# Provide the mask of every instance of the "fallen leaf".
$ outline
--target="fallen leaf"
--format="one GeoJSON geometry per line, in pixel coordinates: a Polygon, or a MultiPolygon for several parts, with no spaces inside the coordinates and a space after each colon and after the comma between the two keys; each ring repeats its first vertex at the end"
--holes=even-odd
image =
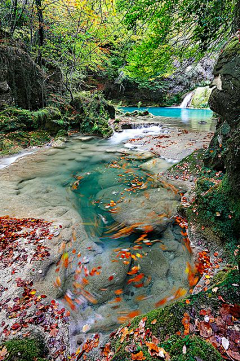
{"type": "Polygon", "coordinates": [[[237,352],[233,352],[235,351],[228,350],[227,353],[227,355],[231,357],[233,359],[237,361],[240,361],[240,354],[237,352]]]}
{"type": "Polygon", "coordinates": [[[146,357],[144,356],[142,351],[139,352],[135,354],[132,354],[131,356],[133,361],[134,360],[141,361],[146,359],[146,357]]]}
{"type": "Polygon", "coordinates": [[[8,355],[8,351],[6,347],[4,346],[0,351],[0,361],[4,360],[7,355],[8,355]]]}

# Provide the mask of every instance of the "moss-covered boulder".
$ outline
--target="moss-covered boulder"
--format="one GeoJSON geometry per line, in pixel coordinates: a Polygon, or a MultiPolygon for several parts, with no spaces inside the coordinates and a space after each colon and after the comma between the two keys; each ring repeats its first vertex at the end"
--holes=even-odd
{"type": "Polygon", "coordinates": [[[239,103],[240,93],[239,91],[240,87],[240,45],[239,40],[237,35],[229,41],[223,49],[220,55],[216,65],[214,69],[214,73],[215,79],[213,83],[216,87],[213,91],[210,100],[210,107],[218,114],[225,119],[227,118],[231,125],[235,122],[233,121],[238,118],[240,111],[240,101],[239,103]]]}
{"type": "Polygon", "coordinates": [[[54,135],[58,133],[61,129],[67,129],[69,125],[67,121],[62,119],[62,115],[59,109],[54,107],[47,107],[33,112],[29,110],[12,107],[9,107],[4,110],[0,112],[0,133],[7,133],[15,131],[30,131],[38,129],[43,129],[49,132],[49,134],[54,135]]]}
{"type": "Polygon", "coordinates": [[[74,128],[79,124],[79,130],[84,133],[93,134],[99,135],[105,137],[109,137],[113,131],[108,122],[111,117],[111,119],[115,118],[115,108],[110,104],[99,94],[92,94],[88,92],[84,92],[77,94],[71,102],[71,105],[75,111],[76,115],[71,118],[71,124],[74,128]]]}
{"type": "Polygon", "coordinates": [[[26,51],[14,44],[9,45],[3,39],[0,46],[0,108],[7,105],[16,105],[22,108],[29,109],[37,109],[43,107],[45,103],[45,82],[44,84],[45,77],[44,73],[36,63],[34,62],[26,51]]]}
{"type": "Polygon", "coordinates": [[[45,356],[46,352],[43,342],[41,340],[31,339],[13,339],[6,342],[0,346],[0,350],[4,350],[5,356],[4,360],[9,361],[42,361],[46,360],[44,356],[45,356]]]}
{"type": "Polygon", "coordinates": [[[191,337],[188,335],[183,338],[175,335],[170,337],[167,341],[163,343],[163,347],[165,351],[169,353],[171,357],[171,361],[193,361],[197,360],[206,361],[222,361],[222,357],[218,351],[216,351],[212,345],[201,338],[197,336],[193,336],[191,337]]]}
{"type": "Polygon", "coordinates": [[[229,339],[229,349],[235,353],[238,347],[238,342],[236,337],[236,332],[232,326],[233,322],[239,317],[239,307],[237,304],[240,296],[238,284],[240,280],[238,270],[224,270],[220,277],[216,277],[211,280],[208,290],[192,295],[188,299],[178,301],[168,306],[151,311],[144,315],[138,316],[121,326],[117,331],[112,333],[108,341],[102,349],[99,357],[93,356],[90,360],[106,359],[109,354],[112,361],[117,361],[144,360],[149,361],[157,359],[162,359],[174,361],[221,361],[228,351],[223,349],[222,342],[223,337],[229,339]]]}

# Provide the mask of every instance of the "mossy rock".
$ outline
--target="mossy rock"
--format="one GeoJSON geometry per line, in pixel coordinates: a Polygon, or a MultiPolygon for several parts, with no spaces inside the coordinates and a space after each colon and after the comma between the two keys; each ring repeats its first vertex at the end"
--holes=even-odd
{"type": "Polygon", "coordinates": [[[31,130],[36,129],[38,128],[38,124],[32,112],[28,110],[15,108],[13,107],[9,107],[4,110],[0,112],[0,132],[7,133],[12,131],[21,130],[31,130]]]}
{"type": "Polygon", "coordinates": [[[99,115],[104,111],[108,116],[110,118],[114,119],[115,117],[115,107],[105,100],[101,94],[92,94],[88,92],[82,92],[76,94],[73,99],[70,103],[70,105],[80,113],[86,114],[86,112],[90,111],[90,110],[95,112],[99,115]]]}
{"type": "Polygon", "coordinates": [[[195,190],[195,200],[191,207],[188,208],[187,213],[190,222],[201,225],[206,229],[209,228],[222,242],[229,257],[229,262],[239,262],[239,260],[234,258],[233,253],[239,243],[240,204],[240,199],[234,191],[232,185],[226,174],[222,180],[217,175],[214,179],[214,173],[209,169],[197,182],[195,190]]]}
{"type": "MultiPolygon", "coordinates": [[[[149,329],[154,336],[158,338],[160,342],[160,346],[170,353],[171,360],[178,361],[178,360],[187,361],[196,361],[195,357],[198,357],[204,361],[210,360],[215,361],[222,360],[221,356],[211,345],[207,343],[201,338],[193,335],[181,338],[175,334],[179,332],[184,335],[184,328],[182,321],[185,312],[189,314],[193,323],[195,318],[201,319],[200,312],[203,309],[211,309],[214,317],[218,316],[219,309],[222,307],[222,302],[219,296],[223,298],[227,304],[238,304],[240,297],[239,287],[237,285],[240,280],[240,276],[237,268],[224,271],[220,278],[214,278],[207,292],[203,291],[188,297],[188,303],[185,298],[163,308],[153,310],[144,315],[138,316],[133,319],[121,327],[126,327],[130,330],[138,329],[140,321],[146,316],[145,326],[145,330],[149,329]],[[182,351],[185,344],[188,352],[184,355],[182,351]],[[204,356],[199,350],[204,350],[205,354],[204,356]],[[212,291],[217,285],[217,290],[212,291]]],[[[129,354],[125,351],[125,347],[131,343],[133,339],[133,334],[121,344],[120,338],[114,339],[110,339],[112,349],[116,352],[112,360],[115,361],[130,360],[129,354]]],[[[142,349],[147,361],[152,359],[144,345],[142,349]]]]}
{"type": "Polygon", "coordinates": [[[7,134],[3,135],[0,134],[0,154],[4,155],[8,155],[12,154],[17,153],[30,146],[40,146],[50,141],[52,139],[51,138],[48,132],[41,130],[38,130],[30,132],[24,131],[19,131],[11,132],[7,134]]]}
{"type": "Polygon", "coordinates": [[[192,98],[191,103],[191,107],[198,108],[206,108],[208,107],[208,103],[212,90],[209,86],[205,86],[207,87],[199,87],[195,89],[192,98]]]}
{"type": "Polygon", "coordinates": [[[78,123],[80,132],[87,134],[92,134],[102,136],[106,138],[112,135],[113,131],[108,122],[110,118],[115,118],[115,108],[110,104],[99,94],[92,94],[85,92],[83,92],[76,95],[70,104],[74,108],[77,113],[77,115],[71,119],[71,125],[75,127],[78,123]]]}
{"type": "Polygon", "coordinates": [[[30,131],[40,129],[44,129],[52,135],[56,135],[60,129],[67,130],[69,125],[67,121],[63,119],[61,113],[59,109],[54,107],[47,107],[33,112],[25,109],[21,109],[12,107],[8,107],[0,113],[0,132],[7,133],[15,131],[30,131]]]}
{"type": "Polygon", "coordinates": [[[15,339],[4,342],[1,346],[7,348],[8,354],[6,358],[4,359],[7,361],[42,361],[47,360],[44,358],[46,350],[43,343],[41,340],[31,339],[15,339]]]}
{"type": "Polygon", "coordinates": [[[182,337],[173,335],[166,341],[160,346],[163,347],[165,351],[169,353],[172,361],[194,361],[198,360],[205,361],[222,361],[222,356],[217,350],[216,351],[212,345],[201,338],[197,336],[188,336],[182,337]]]}
{"type": "Polygon", "coordinates": [[[193,152],[193,153],[188,156],[184,158],[179,162],[168,169],[168,173],[172,174],[173,175],[177,175],[182,174],[183,170],[186,170],[194,176],[200,176],[200,171],[199,169],[203,167],[203,160],[205,155],[205,151],[202,149],[200,149],[193,152]]]}

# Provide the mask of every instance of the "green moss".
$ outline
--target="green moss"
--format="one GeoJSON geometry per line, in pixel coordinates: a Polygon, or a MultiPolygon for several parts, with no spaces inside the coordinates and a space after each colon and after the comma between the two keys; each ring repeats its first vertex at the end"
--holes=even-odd
{"type": "Polygon", "coordinates": [[[1,134],[0,135],[0,154],[3,155],[8,155],[20,152],[21,151],[25,148],[31,146],[40,146],[50,141],[51,138],[48,132],[40,130],[41,131],[34,131],[30,132],[24,131],[19,131],[11,132],[5,135],[1,134]]]}
{"type": "Polygon", "coordinates": [[[33,112],[33,115],[34,117],[37,121],[39,125],[40,126],[45,124],[47,120],[60,120],[61,118],[61,113],[59,109],[55,107],[48,107],[40,109],[37,111],[33,112]]]}
{"type": "Polygon", "coordinates": [[[39,340],[32,339],[28,339],[22,340],[14,339],[8,341],[1,345],[1,346],[5,346],[7,348],[8,354],[6,358],[4,359],[7,361],[41,361],[45,360],[44,357],[44,347],[43,343],[39,340]]]}
{"type": "Polygon", "coordinates": [[[175,176],[177,175],[181,176],[185,170],[188,174],[189,173],[194,176],[200,176],[200,170],[203,166],[203,162],[205,151],[202,149],[200,149],[193,152],[193,153],[188,156],[184,158],[179,162],[171,167],[167,172],[175,176]]]}
{"type": "Polygon", "coordinates": [[[191,102],[191,107],[196,108],[207,108],[209,100],[212,90],[209,86],[205,86],[207,87],[199,87],[194,90],[193,96],[191,102]]]}
{"type": "Polygon", "coordinates": [[[240,275],[238,269],[228,271],[226,276],[220,284],[215,284],[219,287],[218,291],[226,302],[233,304],[237,304],[239,303],[240,295],[239,285],[240,281],[240,275]]]}
{"type": "Polygon", "coordinates": [[[224,58],[230,59],[237,54],[239,54],[240,56],[240,48],[239,41],[238,37],[234,37],[230,42],[228,42],[224,49],[223,54],[224,54],[224,58]]]}
{"type": "Polygon", "coordinates": [[[194,361],[198,358],[204,361],[222,361],[222,357],[220,353],[216,350],[214,348],[210,343],[208,343],[201,338],[197,336],[186,336],[183,338],[179,336],[171,336],[168,340],[161,345],[164,349],[166,351],[170,354],[171,361],[194,361]],[[184,345],[186,348],[186,353],[183,353],[184,345]]]}
{"type": "MultiPolygon", "coordinates": [[[[130,330],[134,330],[138,328],[140,320],[146,315],[145,330],[150,329],[153,335],[159,339],[162,347],[174,358],[172,360],[195,361],[194,356],[200,357],[199,349],[205,350],[206,354],[202,360],[209,360],[209,352],[210,350],[213,358],[211,360],[221,360],[217,351],[200,338],[196,337],[181,338],[176,336],[176,333],[180,331],[183,335],[184,328],[182,321],[185,312],[190,315],[195,314],[194,318],[202,319],[200,312],[201,309],[211,309],[214,317],[218,316],[218,311],[222,306],[222,302],[219,296],[223,297],[226,303],[235,304],[239,302],[240,296],[240,291],[238,286],[240,279],[239,272],[235,269],[225,271],[221,276],[214,278],[210,289],[206,292],[201,292],[197,294],[189,296],[187,304],[185,299],[176,302],[163,308],[153,310],[146,314],[136,317],[129,323],[125,325],[130,330]],[[188,351],[186,355],[181,354],[184,343],[187,347],[188,351]],[[154,319],[158,320],[155,324],[151,324],[154,319]],[[217,289],[213,290],[217,285],[217,289]]],[[[115,353],[113,360],[116,361],[129,360],[129,356],[125,349],[127,345],[131,344],[133,340],[133,336],[131,335],[121,343],[119,338],[111,340],[111,346],[115,353]]],[[[147,361],[151,359],[145,346],[141,346],[147,361]]]]}
{"type": "Polygon", "coordinates": [[[237,246],[239,241],[240,206],[240,199],[233,194],[226,175],[222,179],[222,174],[215,176],[213,171],[210,170],[205,172],[197,182],[195,190],[195,200],[192,206],[188,210],[188,214],[189,220],[211,230],[221,239],[229,256],[231,261],[234,262],[233,252],[237,246]]]}
{"type": "Polygon", "coordinates": [[[105,137],[109,137],[113,132],[112,128],[108,125],[108,120],[115,117],[115,111],[114,107],[110,104],[99,94],[91,94],[86,92],[82,92],[75,95],[74,99],[71,103],[77,114],[72,120],[71,122],[73,126],[79,125],[79,129],[82,133],[89,134],[93,134],[105,137]]]}

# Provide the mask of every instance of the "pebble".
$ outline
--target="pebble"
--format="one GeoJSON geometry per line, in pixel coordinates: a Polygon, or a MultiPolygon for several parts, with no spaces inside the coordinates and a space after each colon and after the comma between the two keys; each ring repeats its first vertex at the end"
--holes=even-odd
{"type": "Polygon", "coordinates": [[[89,263],[89,259],[87,257],[83,257],[82,262],[82,263],[86,264],[89,263]]]}
{"type": "Polygon", "coordinates": [[[204,320],[207,324],[208,323],[210,319],[209,316],[206,315],[204,318],[204,320]]]}

